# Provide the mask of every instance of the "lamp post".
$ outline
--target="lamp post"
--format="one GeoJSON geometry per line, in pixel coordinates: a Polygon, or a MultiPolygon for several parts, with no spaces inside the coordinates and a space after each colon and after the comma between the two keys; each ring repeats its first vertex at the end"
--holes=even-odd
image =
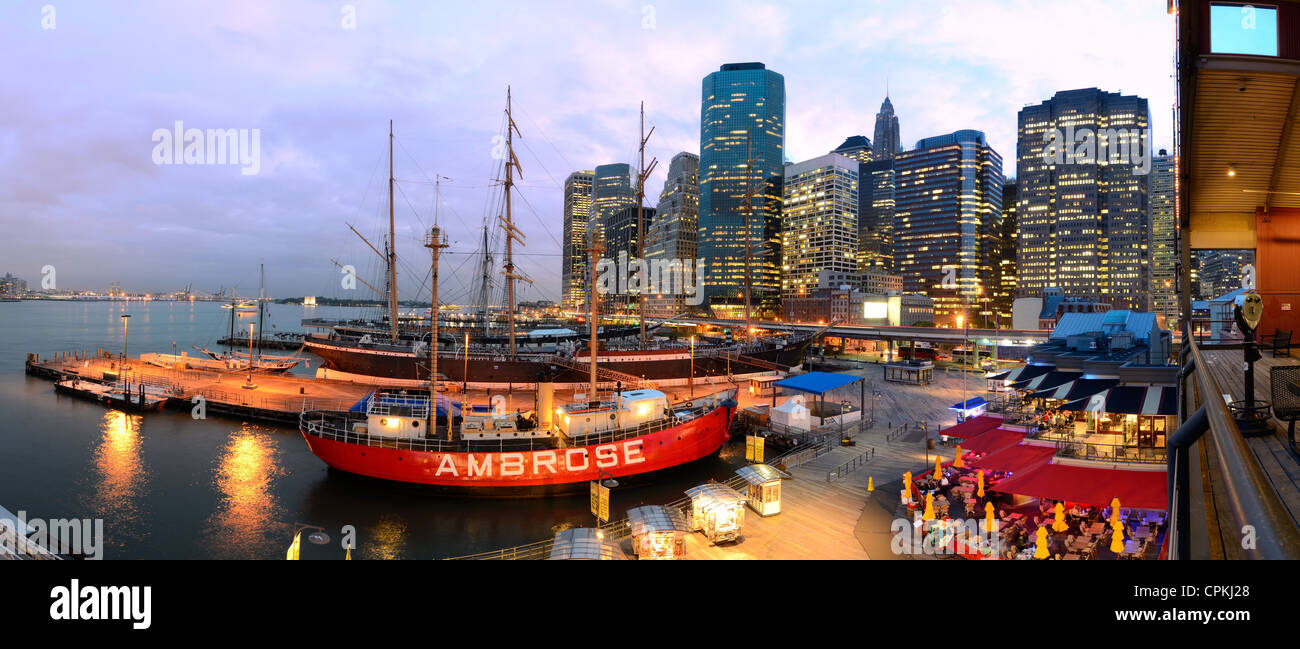
{"type": "Polygon", "coordinates": [[[129,322],[130,314],[122,314],[121,318],[124,325],[124,334],[123,357],[121,368],[123,370],[127,369],[129,332],[129,322]]]}
{"type": "Polygon", "coordinates": [[[462,394],[467,392],[467,381],[468,373],[467,374],[468,365],[469,335],[468,331],[465,335],[464,359],[462,394]]]}
{"type": "MultiPolygon", "coordinates": [[[[607,472],[602,469],[598,469],[598,475],[597,480],[592,482],[597,483],[607,489],[612,490],[620,485],[613,475],[607,472]]],[[[601,523],[601,519],[599,515],[599,508],[594,514],[596,518],[596,528],[599,529],[601,523]]]]}

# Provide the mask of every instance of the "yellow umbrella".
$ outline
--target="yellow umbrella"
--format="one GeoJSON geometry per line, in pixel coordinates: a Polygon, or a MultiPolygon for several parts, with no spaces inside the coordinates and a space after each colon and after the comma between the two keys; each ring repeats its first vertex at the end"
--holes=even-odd
{"type": "Polygon", "coordinates": [[[936,518],[933,506],[933,494],[931,493],[926,494],[925,507],[922,519],[926,521],[934,520],[936,518]]]}
{"type": "Polygon", "coordinates": [[[985,507],[986,517],[986,529],[989,533],[993,533],[997,531],[994,515],[994,507],[992,503],[988,502],[985,507]]]}
{"type": "Polygon", "coordinates": [[[1054,531],[1059,532],[1063,532],[1067,530],[1069,526],[1065,523],[1064,516],[1064,510],[1062,502],[1058,502],[1056,505],[1054,510],[1055,514],[1055,521],[1052,526],[1054,531]]]}
{"type": "Polygon", "coordinates": [[[1117,497],[1112,499],[1110,506],[1112,510],[1111,518],[1112,526],[1120,524],[1120,515],[1119,511],[1121,506],[1119,499],[1117,497]]]}
{"type": "Polygon", "coordinates": [[[1120,528],[1115,528],[1113,532],[1112,541],[1110,548],[1110,550],[1116,554],[1122,554],[1124,549],[1123,534],[1120,528]]]}
{"type": "Polygon", "coordinates": [[[936,456],[936,462],[933,474],[933,480],[941,480],[943,476],[942,477],[941,461],[941,457],[936,456]]]}
{"type": "Polygon", "coordinates": [[[868,483],[867,488],[868,492],[872,492],[874,491],[874,487],[873,480],[871,476],[869,476],[868,479],[868,483]]]}
{"type": "Polygon", "coordinates": [[[959,444],[956,448],[956,457],[952,465],[957,468],[963,468],[965,467],[964,463],[962,459],[963,451],[959,444]]]}
{"type": "Polygon", "coordinates": [[[912,475],[910,471],[903,474],[903,484],[904,490],[910,492],[912,485],[912,475]]]}
{"type": "Polygon", "coordinates": [[[1046,559],[1049,555],[1047,544],[1047,530],[1045,526],[1040,526],[1037,531],[1036,549],[1034,554],[1034,558],[1039,559],[1046,559]]]}
{"type": "Polygon", "coordinates": [[[984,498],[985,494],[984,487],[984,470],[980,469],[978,475],[978,489],[977,494],[979,498],[984,498]]]}

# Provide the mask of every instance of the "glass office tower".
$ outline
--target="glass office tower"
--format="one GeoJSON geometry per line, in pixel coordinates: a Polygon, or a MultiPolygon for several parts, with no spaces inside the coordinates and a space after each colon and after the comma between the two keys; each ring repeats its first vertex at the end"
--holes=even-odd
{"type": "Polygon", "coordinates": [[[702,86],[699,224],[698,252],[705,264],[705,303],[719,317],[743,317],[744,303],[746,241],[750,250],[749,274],[753,312],[758,315],[776,315],[780,307],[780,221],[782,200],[785,106],[784,77],[759,63],[728,63],[704,78],[702,86]],[[748,193],[750,209],[745,208],[748,193]]]}

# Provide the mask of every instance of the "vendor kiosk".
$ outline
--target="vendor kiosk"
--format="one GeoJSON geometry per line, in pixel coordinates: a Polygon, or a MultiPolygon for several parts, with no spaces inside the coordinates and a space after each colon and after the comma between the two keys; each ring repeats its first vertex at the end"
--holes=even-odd
{"type": "Polygon", "coordinates": [[[781,489],[781,480],[791,476],[769,465],[763,464],[751,464],[740,468],[735,472],[748,483],[747,501],[750,507],[761,516],[774,515],[780,513],[781,489]]]}
{"type": "Polygon", "coordinates": [[[655,505],[635,507],[627,511],[628,524],[632,537],[632,550],[638,559],[678,559],[685,556],[685,534],[690,531],[685,518],[678,508],[655,505]]]}
{"type": "Polygon", "coordinates": [[[745,497],[726,485],[715,483],[706,483],[684,491],[691,501],[691,512],[690,525],[693,530],[700,531],[714,544],[734,540],[740,537],[744,516],[745,497]]]}
{"type": "Polygon", "coordinates": [[[619,546],[608,537],[608,533],[604,530],[593,528],[570,528],[556,533],[549,559],[554,560],[623,560],[627,558],[619,546]]]}

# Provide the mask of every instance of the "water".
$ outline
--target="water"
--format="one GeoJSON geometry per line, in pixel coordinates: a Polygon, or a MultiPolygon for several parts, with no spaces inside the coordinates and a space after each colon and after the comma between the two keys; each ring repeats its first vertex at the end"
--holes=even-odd
{"type": "MultiPolygon", "coordinates": [[[[332,471],[310,453],[295,427],[246,422],[214,415],[197,422],[186,412],[165,412],[136,416],[106,409],[101,405],[55,394],[51,381],[23,375],[25,353],[105,349],[121,352],[123,338],[122,314],[130,312],[128,353],[192,351],[191,344],[217,349],[216,340],[228,333],[229,311],[212,302],[79,302],[27,301],[0,305],[0,505],[33,518],[103,518],[105,559],[282,558],[297,524],[323,526],[335,545],[305,550],[303,556],[342,557],[337,545],[344,525],[356,526],[356,558],[443,558],[550,538],[557,524],[591,525],[587,495],[540,499],[493,499],[444,496],[421,487],[371,480],[332,471]]],[[[712,478],[727,478],[743,461],[743,445],[732,444],[718,458],[665,474],[648,486],[615,488],[610,513],[619,519],[629,507],[678,499],[684,489],[712,478]]],[[[360,317],[357,308],[272,305],[268,331],[298,331],[301,317],[360,317]]],[[[314,373],[320,360],[309,356],[310,364],[294,372],[314,373]]],[[[256,317],[237,320],[244,330],[256,317]]]]}

